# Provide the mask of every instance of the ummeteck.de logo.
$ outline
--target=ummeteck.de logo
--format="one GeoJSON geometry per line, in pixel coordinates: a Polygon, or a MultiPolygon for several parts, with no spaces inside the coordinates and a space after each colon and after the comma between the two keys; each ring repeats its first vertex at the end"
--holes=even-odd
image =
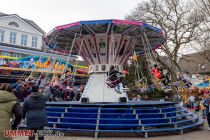
{"type": "Polygon", "coordinates": [[[26,136],[33,136],[34,134],[34,130],[4,130],[4,137],[11,137],[26,136]]]}

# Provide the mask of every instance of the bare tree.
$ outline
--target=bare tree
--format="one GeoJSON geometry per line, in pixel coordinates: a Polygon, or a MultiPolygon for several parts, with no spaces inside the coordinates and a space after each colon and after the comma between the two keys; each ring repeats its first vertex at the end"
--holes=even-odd
{"type": "Polygon", "coordinates": [[[195,41],[197,44],[196,50],[198,51],[200,55],[202,55],[209,63],[210,61],[210,0],[200,0],[195,2],[197,6],[193,8],[196,9],[198,9],[202,15],[203,19],[202,24],[198,27],[200,27],[199,30],[201,35],[197,37],[197,39],[195,41]]]}
{"type": "Polygon", "coordinates": [[[198,0],[200,1],[196,1],[196,4],[197,6],[201,11],[203,15],[207,21],[210,21],[209,16],[210,18],[210,0],[198,0]]]}
{"type": "Polygon", "coordinates": [[[178,69],[181,70],[177,62],[178,60],[178,54],[181,48],[185,46],[199,36],[200,36],[200,33],[198,29],[199,26],[203,20],[203,18],[199,12],[197,11],[199,10],[192,9],[193,3],[188,0],[189,1],[177,0],[148,0],[150,1],[143,2],[139,4],[138,5],[131,14],[126,17],[126,19],[138,21],[142,21],[153,25],[159,27],[164,31],[167,41],[166,43],[162,48],[166,54],[170,57],[173,62],[178,69]]]}
{"type": "Polygon", "coordinates": [[[208,33],[203,33],[204,35],[196,40],[197,45],[195,46],[197,47],[193,47],[198,51],[198,53],[202,56],[210,63],[210,32],[206,32],[208,33]]]}

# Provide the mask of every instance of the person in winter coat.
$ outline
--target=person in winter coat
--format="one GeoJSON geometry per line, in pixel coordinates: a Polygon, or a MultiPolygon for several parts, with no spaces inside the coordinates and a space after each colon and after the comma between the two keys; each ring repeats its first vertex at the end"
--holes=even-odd
{"type": "Polygon", "coordinates": [[[159,69],[158,65],[154,64],[154,68],[151,70],[154,77],[158,78],[156,79],[161,79],[162,77],[161,73],[159,69]]]}
{"type": "MultiPolygon", "coordinates": [[[[45,125],[46,127],[47,125],[47,119],[46,108],[45,103],[49,100],[50,96],[50,92],[48,88],[45,91],[45,95],[39,92],[39,86],[35,86],[33,87],[32,88],[32,94],[26,98],[23,104],[23,118],[26,118],[27,125],[26,123],[28,129],[30,130],[34,130],[34,132],[37,132],[37,130],[43,130],[45,125]]],[[[44,136],[38,136],[39,140],[44,140],[44,136]]],[[[33,137],[29,137],[29,140],[35,140],[35,134],[33,137]]]]}
{"type": "Polygon", "coordinates": [[[165,76],[163,72],[163,69],[161,68],[156,64],[154,64],[154,67],[151,71],[154,77],[158,79],[161,79],[164,86],[167,86],[169,81],[168,79],[169,78],[165,76]]]}
{"type": "Polygon", "coordinates": [[[116,68],[112,65],[110,68],[109,73],[110,80],[114,81],[114,80],[118,79],[118,76],[117,76],[119,73],[119,71],[115,69],[116,68]]]}
{"type": "Polygon", "coordinates": [[[109,74],[109,78],[107,79],[111,81],[110,87],[115,87],[116,92],[120,94],[123,92],[123,84],[122,83],[124,78],[122,73],[121,72],[120,73],[118,69],[117,71],[113,65],[110,67],[109,74]]]}
{"type": "Polygon", "coordinates": [[[12,138],[8,137],[4,137],[4,130],[5,130],[17,129],[17,127],[20,122],[22,118],[22,115],[19,103],[18,102],[16,96],[11,93],[7,91],[1,90],[0,91],[0,140],[12,140],[12,138]],[[15,119],[12,124],[11,124],[10,120],[14,114],[15,118],[15,119]]]}
{"type": "Polygon", "coordinates": [[[203,104],[206,108],[207,121],[209,126],[208,130],[210,131],[210,96],[207,94],[203,104]]]}

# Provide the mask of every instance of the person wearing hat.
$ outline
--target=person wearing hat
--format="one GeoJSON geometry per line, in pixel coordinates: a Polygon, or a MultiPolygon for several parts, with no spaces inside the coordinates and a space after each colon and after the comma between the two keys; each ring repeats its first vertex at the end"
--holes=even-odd
{"type": "MultiPolygon", "coordinates": [[[[46,127],[47,125],[47,120],[46,107],[45,103],[49,100],[51,94],[48,88],[45,90],[45,94],[43,94],[40,92],[39,91],[39,86],[36,85],[32,87],[32,94],[26,98],[23,104],[23,118],[26,118],[26,124],[28,129],[30,130],[34,130],[34,132],[37,132],[37,130],[43,130],[45,125],[46,127]]],[[[44,136],[40,136],[38,135],[39,140],[44,140],[44,136]]],[[[29,140],[35,140],[35,134],[33,137],[29,137],[29,140]]]]}

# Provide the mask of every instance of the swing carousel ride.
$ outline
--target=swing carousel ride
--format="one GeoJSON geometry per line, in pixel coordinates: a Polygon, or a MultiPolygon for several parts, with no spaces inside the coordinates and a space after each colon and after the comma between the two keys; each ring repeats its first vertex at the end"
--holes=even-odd
{"type": "Polygon", "coordinates": [[[123,63],[124,65],[132,54],[134,50],[136,54],[142,54],[146,52],[150,52],[155,49],[160,47],[162,43],[164,43],[165,38],[161,30],[145,23],[121,20],[97,20],[95,21],[82,21],[64,25],[55,27],[51,32],[46,35],[45,40],[48,46],[56,46],[57,50],[61,52],[67,49],[69,50],[69,56],[71,53],[75,53],[83,58],[89,65],[89,71],[90,77],[85,87],[85,89],[82,95],[81,101],[92,102],[119,102],[120,100],[129,101],[126,93],[123,89],[124,85],[121,84],[120,75],[116,76],[116,73],[123,73],[123,63]]]}
{"type": "MultiPolygon", "coordinates": [[[[204,123],[202,119],[198,116],[173,102],[157,101],[147,101],[129,102],[123,82],[123,74],[129,74],[122,68],[134,51],[136,55],[141,54],[149,55],[154,50],[160,47],[164,43],[165,38],[161,30],[145,23],[123,20],[96,20],[94,21],[82,21],[55,27],[54,29],[45,36],[46,45],[54,51],[63,52],[69,52],[65,55],[71,56],[73,53],[80,56],[89,64],[89,68],[88,72],[90,76],[84,89],[79,102],[66,101],[48,102],[47,105],[47,111],[48,125],[47,129],[68,132],[86,132],[86,134],[95,134],[95,137],[98,137],[99,133],[120,133],[133,133],[131,134],[143,133],[145,137],[148,137],[148,133],[169,132],[174,132],[182,134],[185,129],[197,128],[204,123]]],[[[63,74],[61,79],[57,78],[56,83],[62,83],[62,79],[67,79],[70,77],[66,77],[67,67],[65,67],[62,72],[63,74]]],[[[142,85],[140,81],[148,82],[147,81],[144,76],[136,78],[141,79],[138,84],[142,85]]],[[[160,74],[154,70],[154,72],[158,78],[160,74]]],[[[67,66],[69,62],[69,57],[66,61],[67,66]]],[[[73,72],[77,71],[76,67],[73,72]]]]}

